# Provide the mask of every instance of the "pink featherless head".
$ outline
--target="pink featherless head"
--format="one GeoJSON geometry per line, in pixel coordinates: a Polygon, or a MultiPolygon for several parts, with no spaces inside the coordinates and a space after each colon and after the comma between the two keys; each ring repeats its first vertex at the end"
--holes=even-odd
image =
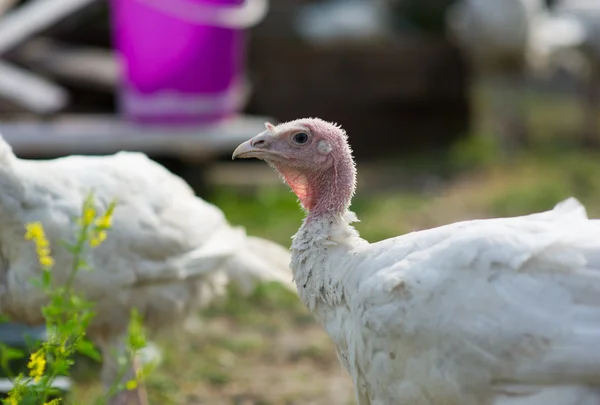
{"type": "Polygon", "coordinates": [[[355,190],[356,172],[351,150],[345,132],[341,127],[318,118],[306,118],[283,123],[276,126],[266,122],[266,130],[238,147],[232,157],[246,158],[253,157],[264,160],[278,171],[296,194],[305,210],[309,211],[310,215],[316,217],[330,213],[337,214],[344,213],[348,207],[355,190]]]}

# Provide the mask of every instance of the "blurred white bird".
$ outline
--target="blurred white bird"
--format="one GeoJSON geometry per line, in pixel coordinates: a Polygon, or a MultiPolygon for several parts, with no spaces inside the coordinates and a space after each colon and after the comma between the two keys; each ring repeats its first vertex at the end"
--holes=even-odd
{"type": "MultiPolygon", "coordinates": [[[[25,224],[37,221],[41,222],[50,241],[54,258],[53,279],[58,283],[64,283],[71,267],[72,257],[60,244],[60,240],[72,240],[76,225],[73,220],[79,215],[84,198],[93,190],[100,211],[106,209],[113,199],[117,199],[112,228],[106,241],[90,253],[87,262],[94,271],[79,273],[74,288],[95,303],[96,316],[87,335],[101,348],[104,360],[102,372],[103,383],[109,385],[117,379],[115,351],[124,350],[124,337],[132,308],[137,308],[147,326],[154,329],[165,329],[223,292],[226,285],[232,282],[248,293],[259,282],[276,281],[295,291],[289,268],[290,255],[288,251],[275,243],[259,238],[247,236],[243,228],[232,227],[218,208],[195,196],[193,190],[181,179],[140,153],[121,152],[111,156],[73,156],[51,160],[23,160],[16,157],[7,143],[0,139],[0,312],[19,322],[36,325],[44,322],[39,308],[47,301],[44,294],[29,281],[41,273],[35,249],[24,237],[25,224]]],[[[144,390],[140,389],[119,393],[111,403],[144,403],[144,390]]],[[[123,378],[131,379],[135,369],[123,378]]]]}
{"type": "Polygon", "coordinates": [[[559,0],[549,9],[543,0],[460,0],[448,13],[448,23],[451,34],[467,53],[481,79],[491,82],[492,114],[497,121],[495,125],[504,141],[517,135],[517,143],[526,143],[527,123],[527,112],[523,105],[527,75],[546,77],[561,68],[575,74],[583,82],[584,119],[582,123],[584,140],[588,144],[600,144],[600,128],[597,116],[600,110],[600,0],[559,0]]]}
{"type": "Polygon", "coordinates": [[[486,84],[489,88],[494,130],[504,146],[521,146],[529,142],[529,133],[527,113],[524,109],[523,101],[528,69],[527,62],[529,42],[538,20],[547,12],[544,0],[460,0],[447,10],[447,22],[450,34],[457,44],[461,47],[472,64],[477,84],[486,84]]]}
{"type": "Polygon", "coordinates": [[[303,37],[316,43],[321,43],[344,40],[371,39],[375,37],[384,37],[387,32],[385,9],[381,3],[371,0],[327,0],[306,4],[301,6],[295,16],[295,29],[303,37]]]}
{"type": "Polygon", "coordinates": [[[277,170],[295,192],[307,214],[303,224],[293,239],[291,266],[300,297],[325,329],[337,347],[340,361],[354,379],[358,405],[596,405],[600,402],[600,220],[588,220],[585,209],[576,199],[565,200],[550,211],[519,217],[466,221],[371,243],[361,238],[351,223],[358,220],[348,209],[356,186],[356,170],[345,132],[338,126],[319,119],[302,119],[274,126],[267,124],[267,130],[239,146],[233,153],[234,157],[263,159],[277,170]]]}
{"type": "Polygon", "coordinates": [[[532,37],[529,51],[531,61],[540,61],[539,65],[534,67],[550,71],[560,68],[567,70],[580,80],[583,90],[582,96],[585,118],[583,122],[584,128],[583,132],[585,143],[593,145],[600,145],[600,124],[597,117],[600,112],[600,0],[559,0],[539,21],[532,37]]]}

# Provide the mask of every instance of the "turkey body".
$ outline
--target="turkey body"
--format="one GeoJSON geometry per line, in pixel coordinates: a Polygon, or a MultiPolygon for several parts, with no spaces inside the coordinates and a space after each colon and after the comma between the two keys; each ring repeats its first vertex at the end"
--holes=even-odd
{"type": "Polygon", "coordinates": [[[267,130],[239,146],[233,157],[255,157],[265,160],[278,171],[296,193],[307,214],[303,224],[293,239],[291,265],[300,298],[313,313],[336,345],[340,361],[353,378],[359,405],[600,405],[600,220],[589,220],[584,207],[576,199],[565,200],[552,210],[521,217],[465,221],[372,243],[362,239],[352,225],[358,219],[348,208],[355,189],[356,171],[345,132],[338,126],[315,118],[306,118],[274,126],[267,123],[267,130]]]}
{"type": "Polygon", "coordinates": [[[149,328],[164,330],[223,292],[227,284],[234,283],[243,291],[250,291],[257,282],[275,281],[293,289],[289,268],[290,252],[273,242],[247,236],[243,228],[232,227],[218,208],[195,196],[192,189],[181,179],[140,153],[121,152],[111,156],[72,156],[58,159],[37,161],[16,159],[8,145],[2,142],[0,153],[0,312],[19,322],[31,324],[43,324],[41,306],[46,303],[46,296],[29,281],[40,276],[41,271],[34,244],[24,239],[25,225],[35,221],[42,223],[50,243],[55,264],[52,270],[54,283],[63,284],[67,280],[72,264],[73,256],[59,244],[60,239],[73,243],[77,226],[74,219],[80,216],[84,199],[92,191],[99,211],[103,212],[116,199],[112,228],[103,244],[87,253],[86,261],[93,270],[79,272],[73,287],[94,303],[96,314],[88,334],[106,352],[118,345],[127,328],[131,309],[136,308],[149,328]]]}
{"type": "Polygon", "coordinates": [[[315,313],[338,347],[340,358],[354,379],[360,404],[504,404],[543,394],[549,384],[554,391],[558,382],[572,395],[592,395],[599,404],[600,372],[600,319],[600,242],[596,236],[600,231],[600,221],[588,221],[582,206],[570,199],[550,212],[515,218],[463,222],[370,244],[361,239],[342,217],[328,234],[326,247],[305,243],[316,238],[310,229],[301,230],[294,241],[292,267],[296,275],[300,296],[315,313]]]}

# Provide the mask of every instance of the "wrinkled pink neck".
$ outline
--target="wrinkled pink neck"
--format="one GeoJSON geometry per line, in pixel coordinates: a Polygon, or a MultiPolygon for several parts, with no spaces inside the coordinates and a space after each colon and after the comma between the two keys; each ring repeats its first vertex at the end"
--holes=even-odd
{"type": "Polygon", "coordinates": [[[315,176],[312,180],[312,204],[309,206],[305,206],[308,212],[309,219],[314,219],[326,216],[332,214],[341,214],[345,213],[349,206],[354,192],[354,180],[344,175],[340,175],[334,176],[333,173],[325,173],[320,176],[315,176]]]}
{"type": "Polygon", "coordinates": [[[355,188],[355,169],[351,158],[337,160],[327,171],[319,171],[319,170],[299,172],[293,169],[287,168],[278,168],[278,169],[299,199],[303,207],[308,213],[308,219],[310,220],[333,214],[343,214],[349,207],[355,188]]]}

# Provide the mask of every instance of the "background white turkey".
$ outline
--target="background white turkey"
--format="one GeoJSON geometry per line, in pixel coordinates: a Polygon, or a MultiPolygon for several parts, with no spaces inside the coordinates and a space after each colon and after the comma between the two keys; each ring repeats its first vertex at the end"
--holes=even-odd
{"type": "Polygon", "coordinates": [[[500,2],[489,0],[460,0],[448,10],[448,26],[452,37],[465,52],[471,62],[476,78],[476,95],[483,93],[491,108],[493,130],[500,137],[503,144],[512,147],[529,143],[531,130],[527,94],[530,87],[529,79],[547,78],[560,68],[575,74],[580,80],[584,112],[581,134],[586,144],[598,144],[600,140],[600,129],[597,118],[600,105],[600,3],[593,0],[564,0],[554,1],[552,7],[547,7],[546,0],[508,0],[500,2]]]}
{"type": "Polygon", "coordinates": [[[554,405],[598,404],[600,399],[600,221],[588,219],[584,208],[574,199],[567,200],[551,211],[521,217],[468,221],[410,234],[370,244],[350,225],[358,219],[348,208],[355,190],[356,170],[345,132],[340,127],[318,119],[302,119],[275,126],[267,124],[267,130],[239,146],[232,157],[263,159],[280,173],[297,195],[307,215],[292,244],[292,268],[300,297],[314,313],[337,347],[341,362],[353,378],[359,405],[408,404],[414,405],[451,404],[461,405],[546,403],[550,396],[554,405]]]}
{"type": "MultiPolygon", "coordinates": [[[[54,278],[58,283],[65,282],[72,256],[60,246],[59,240],[72,240],[74,229],[73,219],[78,216],[85,197],[92,189],[100,209],[105,209],[114,198],[118,201],[113,220],[114,225],[106,242],[92,252],[87,261],[94,271],[81,273],[75,283],[77,290],[95,302],[97,315],[89,333],[90,338],[101,347],[104,358],[102,377],[107,386],[115,380],[114,349],[122,346],[131,308],[137,308],[149,328],[164,329],[223,292],[227,284],[234,283],[243,291],[249,292],[257,282],[277,281],[293,289],[289,268],[289,252],[275,243],[246,235],[244,229],[230,226],[219,209],[197,197],[185,182],[142,154],[122,152],[112,156],[73,156],[51,160],[23,160],[16,157],[7,143],[0,139],[0,312],[19,322],[37,324],[44,322],[39,309],[46,300],[41,291],[29,283],[40,271],[35,249],[24,237],[25,224],[36,221],[42,222],[52,246],[52,253],[55,259],[54,278]]],[[[115,403],[143,394],[142,389],[120,394],[114,399],[115,403]]]]}
{"type": "Polygon", "coordinates": [[[492,129],[503,145],[512,147],[521,146],[529,142],[528,135],[529,129],[528,120],[523,97],[529,66],[526,58],[530,38],[538,18],[545,12],[544,0],[507,0],[503,1],[485,0],[458,0],[448,11],[447,20],[451,36],[463,50],[471,63],[476,83],[476,94],[483,91],[485,100],[491,105],[491,114],[494,118],[492,129]]]}
{"type": "Polygon", "coordinates": [[[598,114],[600,110],[600,2],[593,0],[557,0],[540,22],[534,33],[529,53],[535,55],[529,59],[536,60],[536,55],[543,55],[544,70],[551,70],[561,68],[573,74],[579,81],[583,111],[585,115],[583,132],[584,140],[588,145],[600,145],[600,127],[598,119],[598,114]]]}

